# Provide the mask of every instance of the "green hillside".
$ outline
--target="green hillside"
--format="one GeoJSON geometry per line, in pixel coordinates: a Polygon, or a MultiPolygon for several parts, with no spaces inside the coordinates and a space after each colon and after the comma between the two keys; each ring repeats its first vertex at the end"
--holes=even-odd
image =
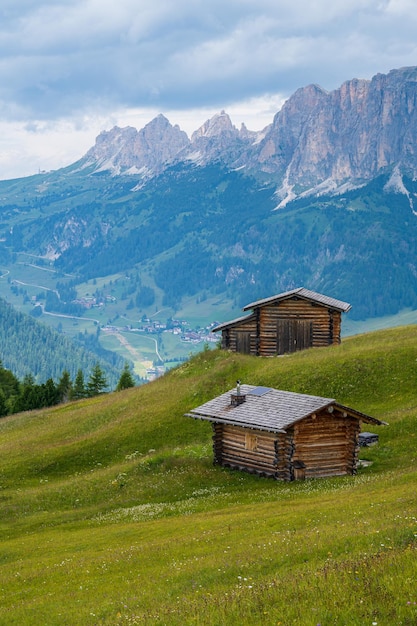
{"type": "Polygon", "coordinates": [[[305,351],[284,357],[262,359],[215,350],[204,351],[156,381],[143,386],[37,412],[0,419],[0,524],[2,541],[0,563],[0,624],[57,626],[138,624],[155,625],[247,626],[409,625],[417,624],[416,558],[417,536],[417,326],[409,326],[345,339],[340,346],[305,351]],[[237,377],[243,382],[326,396],[388,422],[389,426],[378,428],[379,446],[362,450],[361,457],[373,463],[360,469],[357,476],[288,483],[282,483],[212,466],[211,426],[183,416],[193,407],[234,386],[237,377]]]}

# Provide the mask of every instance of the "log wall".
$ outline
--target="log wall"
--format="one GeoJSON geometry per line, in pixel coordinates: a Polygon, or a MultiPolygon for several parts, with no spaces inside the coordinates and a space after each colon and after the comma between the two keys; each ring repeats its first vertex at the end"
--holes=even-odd
{"type": "Polygon", "coordinates": [[[256,319],[251,319],[251,320],[223,330],[222,333],[222,348],[231,350],[232,351],[256,355],[258,350],[257,331],[257,324],[256,319]]]}
{"type": "Polygon", "coordinates": [[[277,458],[277,445],[276,447],[277,436],[273,433],[215,423],[213,426],[213,441],[214,461],[223,466],[246,471],[264,476],[276,477],[278,459],[277,458]]]}
{"type": "Polygon", "coordinates": [[[318,478],[343,475],[356,473],[358,457],[360,424],[358,419],[336,412],[332,414],[324,412],[303,420],[291,427],[284,433],[271,433],[219,423],[213,423],[213,442],[214,462],[223,466],[285,481],[289,481],[304,478],[318,478]]]}
{"type": "Polygon", "coordinates": [[[213,442],[214,462],[224,466],[286,481],[308,478],[321,478],[356,473],[358,459],[360,423],[358,419],[335,412],[333,415],[326,412],[307,418],[287,429],[287,433],[272,433],[218,423],[213,424],[213,442]]]}
{"type": "Polygon", "coordinates": [[[294,447],[292,433],[279,433],[277,437],[277,462],[276,477],[278,480],[289,481],[294,479],[291,469],[291,465],[294,447]]]}

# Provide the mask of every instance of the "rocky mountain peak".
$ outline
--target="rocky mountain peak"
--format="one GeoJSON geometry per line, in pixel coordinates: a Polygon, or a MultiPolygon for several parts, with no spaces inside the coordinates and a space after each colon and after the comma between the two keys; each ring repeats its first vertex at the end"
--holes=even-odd
{"type": "Polygon", "coordinates": [[[194,160],[202,165],[217,160],[221,160],[229,167],[240,167],[245,165],[247,154],[251,146],[258,137],[258,133],[250,131],[244,126],[239,130],[233,125],[228,114],[223,110],[208,120],[196,131],[192,134],[191,139],[192,151],[191,155],[194,160]]]}
{"type": "Polygon", "coordinates": [[[239,134],[237,130],[233,125],[229,116],[223,109],[220,113],[215,115],[204,123],[203,125],[192,134],[191,141],[196,142],[199,138],[204,137],[209,138],[218,136],[225,133],[235,135],[239,134]]]}
{"type": "Polygon", "coordinates": [[[246,123],[241,122],[241,127],[239,131],[239,136],[241,139],[248,140],[252,142],[256,141],[256,140],[263,135],[262,131],[252,131],[247,128],[245,124],[246,123]]]}
{"type": "Polygon", "coordinates": [[[288,197],[295,186],[316,192],[336,189],[347,183],[354,185],[374,177],[399,165],[413,175],[417,174],[417,147],[415,139],[417,132],[417,68],[405,68],[401,70],[395,70],[386,75],[378,74],[371,80],[354,79],[347,81],[339,88],[331,92],[327,92],[316,85],[311,85],[295,92],[276,115],[269,131],[259,146],[259,152],[254,158],[263,171],[273,174],[282,181],[280,192],[281,198],[288,197]]]}
{"type": "Polygon", "coordinates": [[[189,139],[186,133],[177,126],[172,126],[165,116],[159,115],[146,125],[142,130],[138,132],[132,146],[134,157],[134,164],[138,169],[147,168],[156,171],[162,166],[171,163],[181,151],[189,146],[189,139]]]}
{"type": "Polygon", "coordinates": [[[85,157],[86,165],[96,162],[97,170],[110,170],[113,174],[130,173],[153,174],[157,173],[165,166],[174,160],[180,152],[189,146],[190,142],[186,133],[180,129],[178,125],[172,126],[166,117],[161,114],[145,125],[140,131],[130,127],[123,128],[115,127],[109,131],[102,132],[97,138],[95,146],[88,151],[85,157]]]}
{"type": "Polygon", "coordinates": [[[128,143],[134,140],[137,134],[137,130],[132,127],[121,128],[116,126],[110,130],[101,132],[96,139],[95,145],[86,153],[85,158],[87,162],[103,164],[108,159],[110,154],[114,154],[124,147],[128,143]]]}
{"type": "Polygon", "coordinates": [[[168,119],[162,114],[159,114],[153,119],[148,123],[147,123],[139,134],[148,135],[151,139],[158,137],[162,140],[167,136],[178,135],[178,130],[180,134],[187,134],[180,130],[178,125],[172,126],[168,119]]]}

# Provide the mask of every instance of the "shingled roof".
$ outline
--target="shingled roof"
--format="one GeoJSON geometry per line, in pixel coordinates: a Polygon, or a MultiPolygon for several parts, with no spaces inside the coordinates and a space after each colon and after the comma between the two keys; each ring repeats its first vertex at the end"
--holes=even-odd
{"type": "Polygon", "coordinates": [[[231,403],[231,395],[238,395],[237,389],[233,389],[190,411],[186,416],[210,421],[272,432],[285,432],[285,429],[297,422],[323,409],[329,408],[338,409],[362,421],[380,425],[384,422],[337,403],[334,399],[291,392],[265,387],[258,387],[250,385],[240,385],[240,395],[246,396],[245,401],[235,407],[231,403]]]}
{"type": "Polygon", "coordinates": [[[264,305],[281,301],[296,296],[300,298],[314,302],[342,312],[347,312],[351,309],[351,305],[347,303],[307,289],[302,287],[279,294],[247,304],[243,309],[244,311],[260,307],[264,305]]]}
{"type": "Polygon", "coordinates": [[[222,328],[230,327],[236,324],[240,324],[242,322],[246,322],[252,320],[250,319],[255,319],[255,313],[251,313],[244,316],[239,317],[227,322],[222,323],[211,329],[211,332],[219,332],[217,331],[224,329],[222,328]]]}

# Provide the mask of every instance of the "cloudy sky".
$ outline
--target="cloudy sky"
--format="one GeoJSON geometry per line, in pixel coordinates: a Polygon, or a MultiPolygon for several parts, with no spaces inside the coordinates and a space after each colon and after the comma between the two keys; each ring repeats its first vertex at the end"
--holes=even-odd
{"type": "Polygon", "coordinates": [[[68,165],[82,156],[94,143],[99,132],[117,125],[141,128],[160,112],[190,134],[215,113],[225,108],[238,128],[243,121],[252,130],[260,130],[270,123],[284,101],[299,87],[315,82],[330,91],[351,78],[367,78],[403,66],[417,65],[417,11],[413,0],[1,0],[0,13],[0,179],[19,177],[68,165]]]}

